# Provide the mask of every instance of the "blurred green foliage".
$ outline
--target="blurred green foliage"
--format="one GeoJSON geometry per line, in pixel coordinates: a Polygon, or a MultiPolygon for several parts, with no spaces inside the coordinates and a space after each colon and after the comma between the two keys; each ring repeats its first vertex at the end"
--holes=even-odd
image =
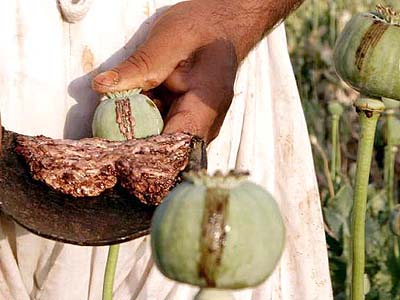
{"type": "MultiPolygon", "coordinates": [[[[357,115],[351,104],[358,95],[337,77],[333,67],[332,57],[334,44],[337,36],[351,16],[359,12],[374,10],[376,4],[384,4],[400,9],[400,1],[342,0],[307,0],[286,22],[289,50],[310,134],[313,136],[314,158],[323,209],[332,280],[335,299],[349,299],[349,277],[351,276],[349,251],[351,246],[350,237],[352,199],[352,184],[354,179],[359,125],[357,121],[357,115]],[[338,176],[332,179],[327,175],[326,162],[332,151],[331,142],[331,118],[328,111],[329,101],[338,101],[346,108],[340,122],[340,145],[341,161],[338,176]]],[[[400,261],[394,250],[395,246],[399,241],[389,230],[388,222],[390,213],[383,180],[384,169],[384,140],[383,136],[384,116],[378,126],[370,181],[366,230],[367,234],[366,279],[368,288],[366,300],[400,300],[400,261]]],[[[399,154],[396,159],[396,187],[400,172],[400,159],[399,154]]]]}

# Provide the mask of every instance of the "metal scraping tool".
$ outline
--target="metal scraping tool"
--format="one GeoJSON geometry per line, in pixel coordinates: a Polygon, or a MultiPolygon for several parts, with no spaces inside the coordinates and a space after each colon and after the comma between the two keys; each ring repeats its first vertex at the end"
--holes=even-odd
{"type": "MultiPolygon", "coordinates": [[[[120,243],[144,236],[149,233],[152,215],[156,208],[143,204],[125,191],[117,187],[103,192],[100,196],[94,197],[75,198],[53,190],[46,185],[33,179],[24,161],[16,154],[14,150],[18,134],[4,129],[0,122],[0,212],[9,217],[22,226],[33,233],[46,238],[67,243],[88,246],[110,245],[120,243]]],[[[206,168],[207,162],[204,142],[198,139],[193,145],[187,170],[206,168]]]]}

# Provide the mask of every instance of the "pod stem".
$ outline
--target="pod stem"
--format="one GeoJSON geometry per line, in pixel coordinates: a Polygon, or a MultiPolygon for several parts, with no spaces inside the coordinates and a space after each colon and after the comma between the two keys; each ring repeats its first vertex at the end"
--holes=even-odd
{"type": "Polygon", "coordinates": [[[313,15],[312,26],[312,30],[315,31],[317,30],[319,26],[320,8],[320,2],[316,0],[313,0],[312,7],[313,5],[313,15]]]}
{"type": "Polygon", "coordinates": [[[397,146],[394,142],[392,137],[394,128],[393,127],[394,115],[392,112],[388,112],[386,117],[387,135],[387,144],[385,147],[384,170],[384,179],[387,197],[389,209],[392,211],[395,205],[394,188],[394,182],[395,156],[398,150],[397,146]]]}
{"type": "Polygon", "coordinates": [[[334,46],[336,39],[336,33],[337,7],[337,0],[332,0],[328,2],[329,6],[329,30],[330,40],[331,46],[334,46]]]}
{"type": "MultiPolygon", "coordinates": [[[[103,288],[103,293],[102,300],[112,300],[114,282],[120,246],[117,244],[109,247],[108,255],[106,265],[104,277],[103,288]]],[[[119,91],[108,93],[103,96],[101,100],[102,101],[109,99],[115,100],[122,99],[126,99],[138,94],[142,91],[139,87],[135,89],[127,90],[123,91],[119,91]]],[[[125,136],[128,140],[133,138],[132,134],[127,135],[125,136]]],[[[104,138],[106,136],[98,136],[104,138]]],[[[96,134],[93,132],[94,136],[96,134]]]]}
{"type": "Polygon", "coordinates": [[[352,214],[352,245],[351,249],[352,265],[352,273],[351,300],[364,300],[364,281],[365,259],[365,226],[367,202],[367,193],[371,164],[376,127],[377,121],[384,108],[383,104],[380,100],[369,98],[359,98],[355,103],[359,116],[361,128],[360,137],[358,148],[355,187],[354,200],[352,214]]]}
{"type": "Polygon", "coordinates": [[[102,300],[112,300],[114,282],[117,263],[118,259],[119,249],[119,244],[117,244],[109,247],[108,257],[107,260],[104,278],[103,289],[103,295],[102,300]]]}
{"type": "Polygon", "coordinates": [[[202,288],[197,294],[194,298],[194,300],[234,300],[233,296],[229,291],[225,290],[221,290],[210,288],[202,288]]]}
{"type": "Polygon", "coordinates": [[[339,116],[337,115],[333,115],[332,118],[331,139],[332,146],[331,155],[331,164],[330,168],[331,178],[335,181],[338,170],[337,171],[338,163],[338,155],[340,150],[338,141],[339,135],[338,136],[339,128],[339,116]]]}
{"type": "MultiPolygon", "coordinates": [[[[345,299],[350,299],[351,290],[351,286],[352,268],[351,261],[349,258],[346,263],[346,271],[345,290],[345,299]]],[[[344,234],[343,241],[343,252],[347,254],[351,254],[351,238],[348,231],[344,234]]]]}
{"type": "Polygon", "coordinates": [[[340,138],[339,125],[338,123],[337,130],[337,136],[336,153],[336,171],[339,176],[341,172],[341,162],[342,164],[341,155],[341,145],[340,138]]]}
{"type": "MultiPolygon", "coordinates": [[[[393,136],[393,131],[395,130],[393,124],[395,118],[393,109],[389,109],[386,113],[387,139],[387,145],[385,146],[384,169],[384,180],[389,210],[392,212],[396,204],[395,195],[394,175],[395,169],[395,159],[398,147],[394,141],[393,136]]],[[[393,253],[395,260],[398,265],[400,264],[400,254],[399,243],[396,237],[394,235],[393,244],[393,253]]]]}
{"type": "Polygon", "coordinates": [[[339,128],[340,124],[339,124],[341,116],[344,112],[344,109],[341,103],[337,101],[331,101],[328,105],[328,110],[331,116],[331,157],[330,172],[332,180],[336,182],[337,176],[340,174],[341,164],[340,137],[339,128]]]}

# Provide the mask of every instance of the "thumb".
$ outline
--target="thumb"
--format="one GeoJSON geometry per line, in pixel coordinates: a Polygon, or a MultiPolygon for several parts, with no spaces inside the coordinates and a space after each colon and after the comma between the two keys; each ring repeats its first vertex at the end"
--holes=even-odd
{"type": "Polygon", "coordinates": [[[112,69],[99,74],[92,80],[92,88],[99,93],[103,93],[115,91],[125,90],[133,88],[141,88],[145,91],[156,87],[162,83],[174,70],[178,66],[179,62],[188,58],[195,48],[196,41],[188,42],[182,42],[184,39],[172,28],[168,29],[156,30],[149,37],[128,59],[112,69]]]}

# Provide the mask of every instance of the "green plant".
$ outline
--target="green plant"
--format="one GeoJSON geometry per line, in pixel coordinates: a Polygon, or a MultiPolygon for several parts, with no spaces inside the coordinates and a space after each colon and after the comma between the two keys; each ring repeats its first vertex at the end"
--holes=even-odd
{"type": "MultiPolygon", "coordinates": [[[[350,108],[357,97],[357,93],[339,80],[333,67],[333,55],[331,37],[341,31],[352,15],[373,9],[377,2],[370,0],[357,1],[343,0],[338,1],[333,15],[333,6],[327,1],[316,1],[305,3],[286,23],[290,53],[309,130],[313,138],[315,147],[314,159],[321,196],[326,227],[332,283],[336,300],[349,299],[351,271],[350,242],[350,224],[353,193],[352,187],[356,166],[357,141],[360,139],[356,112],[350,108]],[[341,159],[340,166],[335,169],[342,171],[336,175],[333,189],[327,167],[327,159],[335,148],[332,144],[333,138],[331,133],[333,129],[332,122],[326,122],[329,114],[328,105],[331,101],[338,101],[344,106],[345,110],[340,121],[340,144],[341,159]],[[336,16],[334,27],[332,15],[336,16]]],[[[379,122],[374,152],[372,160],[366,219],[366,272],[370,288],[365,298],[370,300],[400,299],[399,290],[399,267],[394,263],[393,252],[393,238],[388,225],[390,212],[382,178],[384,162],[382,158],[384,143],[381,129],[387,126],[379,122]]],[[[383,1],[383,3],[400,7],[400,1],[383,1]]],[[[394,174],[398,175],[399,161],[394,174]]],[[[332,157],[329,164],[333,165],[332,157]]]]}
{"type": "Polygon", "coordinates": [[[121,141],[134,138],[144,138],[152,135],[156,135],[161,133],[163,126],[163,121],[161,115],[156,106],[147,96],[140,94],[140,88],[122,92],[109,93],[103,97],[94,114],[92,125],[93,136],[116,141],[121,141]]]}
{"type": "MultiPolygon", "coordinates": [[[[372,96],[385,97],[392,97],[400,101],[400,84],[395,73],[398,69],[397,60],[397,49],[400,44],[400,31],[398,27],[398,15],[393,9],[378,5],[376,12],[357,14],[348,22],[339,37],[335,47],[334,58],[335,68],[343,80],[362,93],[372,96]],[[390,48],[395,50],[390,52],[390,48]]],[[[352,275],[351,296],[353,300],[364,300],[365,242],[365,222],[367,202],[367,189],[370,171],[371,159],[373,153],[374,137],[377,120],[380,113],[384,108],[383,102],[379,99],[359,98],[355,105],[359,113],[361,126],[361,136],[358,151],[352,226],[352,275]]],[[[388,197],[392,191],[388,189],[388,197]]]]}
{"type": "Polygon", "coordinates": [[[284,249],[285,229],[278,205],[270,194],[261,187],[248,181],[246,174],[232,172],[226,175],[219,173],[211,176],[202,171],[186,173],[184,181],[172,190],[160,206],[156,210],[153,217],[151,229],[151,242],[154,261],[161,272],[169,278],[181,282],[199,286],[205,290],[198,295],[197,299],[217,300],[220,298],[212,298],[215,291],[206,291],[210,289],[238,289],[256,286],[263,282],[272,272],[276,266],[284,249]]]}
{"type": "Polygon", "coordinates": [[[223,290],[211,289],[201,289],[199,293],[196,296],[194,300],[235,300],[233,296],[229,293],[223,290]]]}
{"type": "Polygon", "coordinates": [[[370,98],[359,98],[355,105],[359,113],[361,128],[359,145],[357,159],[357,164],[353,210],[352,215],[353,215],[351,236],[352,240],[352,283],[351,296],[353,300],[359,300],[364,299],[364,282],[365,260],[365,223],[367,204],[367,192],[370,170],[374,141],[376,126],[380,114],[384,109],[384,105],[382,101],[370,98]]]}
{"type": "MultiPolygon", "coordinates": [[[[109,93],[102,98],[100,103],[96,109],[92,125],[93,136],[115,141],[129,140],[135,138],[143,138],[154,135],[160,134],[163,128],[163,120],[155,104],[147,97],[141,94],[139,89],[135,89],[122,92],[109,93]]],[[[103,292],[103,300],[112,300],[113,288],[119,251],[119,244],[109,246],[109,250],[104,277],[103,292]]]]}
{"type": "Polygon", "coordinates": [[[102,299],[105,300],[112,300],[112,298],[114,283],[116,268],[117,263],[119,254],[119,244],[117,244],[109,247],[108,255],[104,277],[103,290],[103,295],[102,299]]]}
{"type": "Polygon", "coordinates": [[[357,14],[348,22],[339,37],[336,43],[334,55],[335,68],[341,78],[358,91],[370,96],[381,97],[389,97],[395,99],[400,99],[400,70],[397,62],[400,58],[400,53],[398,50],[400,46],[400,29],[397,22],[397,17],[393,11],[382,6],[379,6],[376,12],[357,14]]]}
{"type": "Polygon", "coordinates": [[[336,179],[336,177],[340,171],[341,162],[340,141],[340,136],[339,127],[340,119],[343,114],[344,110],[343,105],[336,101],[331,101],[328,105],[328,109],[331,116],[331,120],[332,124],[331,129],[331,136],[332,140],[331,141],[332,145],[331,156],[331,167],[330,165],[331,177],[332,179],[336,179]]]}
{"type": "Polygon", "coordinates": [[[384,131],[385,147],[384,170],[384,177],[386,192],[388,200],[388,204],[391,209],[393,209],[395,204],[394,192],[394,181],[395,157],[398,150],[398,146],[400,143],[400,124],[398,120],[395,115],[396,111],[400,106],[400,102],[398,101],[387,98],[382,98],[386,108],[385,113],[385,125],[383,129],[384,131]]]}

